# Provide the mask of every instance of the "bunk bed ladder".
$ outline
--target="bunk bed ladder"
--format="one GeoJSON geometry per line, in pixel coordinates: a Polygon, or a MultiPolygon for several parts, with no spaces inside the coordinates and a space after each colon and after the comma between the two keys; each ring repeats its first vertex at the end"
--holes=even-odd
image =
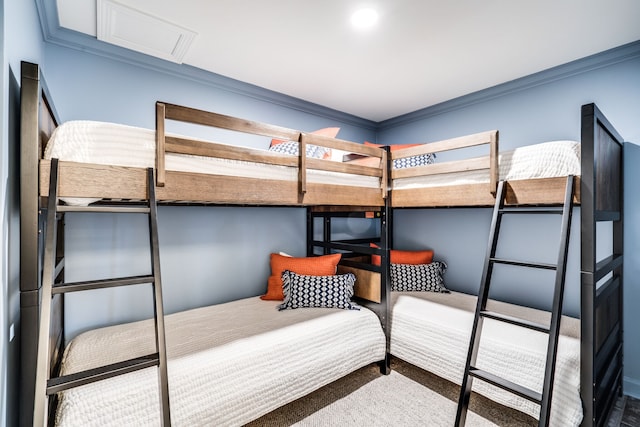
{"type": "Polygon", "coordinates": [[[471,393],[473,378],[479,379],[516,395],[540,405],[539,426],[548,426],[550,415],[557,349],[560,327],[569,239],[574,193],[574,176],[568,176],[566,184],[564,203],[563,207],[537,208],[514,208],[505,207],[506,185],[504,181],[499,182],[493,214],[488,246],[478,299],[458,404],[455,423],[457,427],[464,426],[471,393]],[[549,334],[542,394],[491,373],[475,367],[479,350],[484,317],[549,334]],[[555,270],[555,283],[550,324],[546,325],[486,310],[493,267],[495,263],[522,267],[555,270]],[[562,214],[561,233],[557,264],[548,264],[508,260],[495,257],[501,221],[504,214],[562,214]]]}
{"type": "Polygon", "coordinates": [[[170,416],[164,319],[159,258],[156,202],[153,169],[149,168],[147,173],[148,201],[143,205],[128,206],[124,205],[110,206],[99,205],[82,207],[58,205],[59,201],[57,192],[58,174],[58,159],[52,159],[51,166],[43,267],[42,287],[37,360],[33,425],[41,427],[52,422],[47,420],[49,396],[65,390],[154,366],[158,366],[158,373],[161,416],[161,425],[170,426],[170,416]],[[52,299],[55,295],[69,292],[84,291],[139,284],[151,284],[153,289],[154,309],[155,353],[62,376],[51,376],[52,367],[49,366],[49,330],[51,326],[51,311],[52,299]],[[57,223],[65,212],[139,213],[149,215],[149,238],[151,257],[151,273],[147,275],[68,283],[62,283],[58,280],[64,267],[64,258],[56,262],[57,223]]]}

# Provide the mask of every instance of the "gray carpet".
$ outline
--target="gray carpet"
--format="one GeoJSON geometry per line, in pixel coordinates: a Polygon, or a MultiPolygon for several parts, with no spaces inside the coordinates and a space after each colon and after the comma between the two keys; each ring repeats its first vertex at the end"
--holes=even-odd
{"type": "MultiPolygon", "coordinates": [[[[392,358],[392,373],[387,376],[381,375],[377,365],[366,366],[350,375],[270,413],[249,424],[250,427],[293,426],[307,427],[316,426],[416,426],[451,427],[454,423],[459,390],[458,386],[400,360],[392,358]]],[[[497,404],[480,396],[473,394],[466,425],[472,427],[499,426],[512,427],[537,426],[536,420],[524,414],[497,404]]]]}

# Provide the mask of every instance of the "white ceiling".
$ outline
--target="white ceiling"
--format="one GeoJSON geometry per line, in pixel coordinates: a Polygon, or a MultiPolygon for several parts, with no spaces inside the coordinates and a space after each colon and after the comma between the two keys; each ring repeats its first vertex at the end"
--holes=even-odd
{"type": "MultiPolygon", "coordinates": [[[[116,6],[130,14],[120,15],[102,27],[132,40],[129,46],[137,49],[146,44],[158,57],[176,50],[184,49],[183,63],[374,121],[388,119],[635,41],[640,40],[640,1],[636,0],[368,0],[180,0],[117,0],[116,6]],[[350,23],[350,13],[363,4],[379,11],[378,25],[367,30],[355,30],[350,23]],[[175,28],[189,30],[195,34],[192,45],[176,47],[175,28]],[[166,24],[173,24],[173,30],[164,31],[166,24]]],[[[94,0],[57,0],[60,26],[95,36],[97,33],[97,6],[94,0]]]]}

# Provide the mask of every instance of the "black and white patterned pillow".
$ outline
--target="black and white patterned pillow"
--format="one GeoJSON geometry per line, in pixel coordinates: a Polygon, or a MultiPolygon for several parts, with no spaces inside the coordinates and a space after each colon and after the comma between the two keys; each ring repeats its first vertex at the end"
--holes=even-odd
{"type": "Polygon", "coordinates": [[[436,155],[432,153],[428,153],[426,154],[417,155],[404,158],[396,159],[393,162],[393,167],[396,169],[400,169],[407,168],[432,164],[435,162],[436,155]]]}
{"type": "Polygon", "coordinates": [[[359,310],[361,307],[351,301],[354,294],[354,286],[356,278],[354,274],[350,273],[339,275],[318,276],[306,275],[301,275],[285,270],[282,274],[284,299],[283,303],[278,306],[278,310],[302,308],[307,307],[336,308],[344,309],[359,310]]]}
{"type": "MultiPolygon", "coordinates": [[[[294,141],[287,141],[270,146],[269,151],[271,151],[283,154],[287,154],[291,155],[298,156],[299,152],[299,143],[294,141]]],[[[331,155],[331,152],[329,148],[317,146],[318,145],[306,144],[306,155],[307,157],[323,159],[331,155]]]]}
{"type": "Polygon", "coordinates": [[[446,293],[450,292],[444,286],[443,276],[448,266],[443,262],[436,261],[428,264],[419,264],[415,265],[407,264],[391,264],[390,274],[391,278],[391,291],[421,291],[442,292],[446,293]]]}

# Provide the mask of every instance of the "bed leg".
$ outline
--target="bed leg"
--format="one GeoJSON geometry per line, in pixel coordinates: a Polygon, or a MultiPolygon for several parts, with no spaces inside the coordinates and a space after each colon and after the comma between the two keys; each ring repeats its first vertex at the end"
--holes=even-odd
{"type": "Polygon", "coordinates": [[[381,374],[385,375],[389,375],[391,371],[391,355],[387,352],[384,359],[379,362],[380,370],[381,374]]]}

